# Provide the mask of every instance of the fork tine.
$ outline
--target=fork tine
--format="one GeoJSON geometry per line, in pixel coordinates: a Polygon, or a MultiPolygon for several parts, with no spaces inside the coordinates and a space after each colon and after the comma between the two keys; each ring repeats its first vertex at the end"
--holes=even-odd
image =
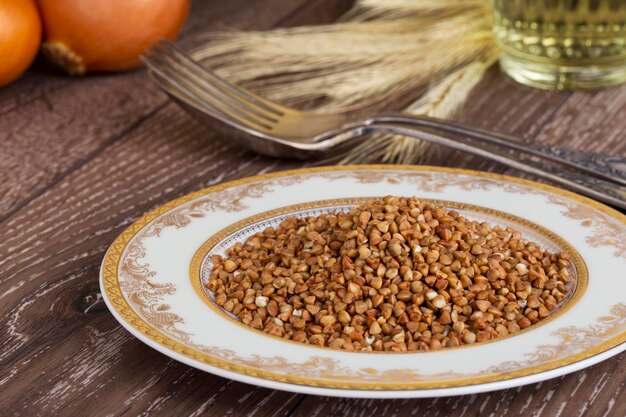
{"type": "Polygon", "coordinates": [[[164,65],[158,60],[156,60],[154,54],[148,51],[141,58],[146,65],[162,79],[155,77],[158,83],[166,86],[166,91],[206,112],[246,128],[264,131],[270,131],[271,127],[259,121],[234,112],[220,105],[220,103],[212,99],[207,100],[206,95],[199,95],[197,89],[187,83],[187,79],[181,77],[179,73],[168,65],[164,65]]]}
{"type": "Polygon", "coordinates": [[[227,113],[231,119],[244,119],[251,123],[255,124],[266,130],[270,130],[274,121],[268,120],[263,118],[259,118],[256,114],[252,114],[217,97],[201,85],[199,87],[194,78],[189,76],[181,67],[172,65],[170,61],[164,60],[163,56],[151,50],[145,54],[159,67],[161,71],[167,74],[169,79],[174,79],[178,81],[179,88],[184,88],[188,94],[192,94],[201,100],[208,102],[211,106],[217,108],[223,113],[227,113]]]}
{"type": "Polygon", "coordinates": [[[155,76],[155,81],[162,89],[176,98],[195,108],[199,111],[223,122],[231,125],[238,129],[244,130],[249,129],[266,133],[270,133],[264,127],[251,123],[246,120],[240,118],[236,119],[231,118],[228,114],[224,113],[210,104],[194,95],[186,90],[181,89],[175,85],[175,81],[171,80],[166,80],[156,77],[155,76]]]}
{"type": "Polygon", "coordinates": [[[144,55],[140,56],[140,60],[153,72],[159,76],[154,78],[159,86],[164,87],[165,91],[175,96],[188,102],[191,102],[195,105],[214,114],[219,117],[228,118],[228,115],[222,112],[218,109],[210,105],[198,97],[188,88],[175,79],[169,76],[168,73],[162,70],[158,62],[153,61],[152,56],[148,50],[144,55]]]}
{"type": "Polygon", "coordinates": [[[242,87],[232,83],[220,77],[210,70],[201,65],[187,54],[183,50],[173,43],[162,38],[160,45],[169,50],[172,54],[194,66],[204,77],[211,80],[222,88],[226,92],[233,94],[266,110],[280,116],[284,115],[284,110],[278,105],[242,87]]]}
{"type": "Polygon", "coordinates": [[[203,89],[220,100],[226,102],[242,111],[254,114],[255,117],[260,117],[273,123],[277,122],[280,116],[274,112],[266,110],[265,107],[260,106],[227,90],[214,80],[215,76],[188,57],[175,50],[166,47],[163,42],[153,46],[153,50],[163,59],[169,62],[180,70],[185,72],[187,76],[193,79],[198,88],[203,89]]]}
{"type": "Polygon", "coordinates": [[[251,103],[225,92],[209,80],[206,79],[203,74],[199,74],[198,69],[192,64],[186,61],[182,61],[177,55],[173,55],[170,51],[156,45],[152,50],[154,56],[164,62],[163,64],[172,67],[173,71],[180,72],[192,83],[200,90],[209,95],[213,96],[216,100],[238,112],[245,113],[254,119],[263,118],[265,124],[272,124],[278,121],[276,114],[268,112],[251,103]]]}

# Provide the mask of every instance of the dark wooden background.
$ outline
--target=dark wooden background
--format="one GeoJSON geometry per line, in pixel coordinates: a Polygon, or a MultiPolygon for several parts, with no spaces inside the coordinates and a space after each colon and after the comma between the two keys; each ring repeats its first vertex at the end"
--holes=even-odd
{"type": "MultiPolygon", "coordinates": [[[[41,60],[19,82],[0,90],[0,347],[0,416],[35,415],[266,416],[409,416],[626,416],[626,353],[574,374],[526,387],[478,395],[420,400],[359,400],[316,397],[269,390],[222,379],[168,359],[135,339],[116,322],[103,303],[98,288],[98,270],[107,246],[123,228],[149,210],[173,198],[216,183],[255,174],[302,166],[302,163],[274,160],[249,153],[193,121],[154,87],[143,70],[123,74],[68,78],[41,60]]],[[[544,92],[513,84],[494,68],[472,95],[458,119],[470,124],[546,142],[626,156],[626,86],[593,93],[544,92]]],[[[187,47],[197,45],[200,31],[228,28],[257,29],[333,21],[350,6],[348,0],[209,0],[196,2],[180,43],[187,47]]],[[[443,151],[428,163],[511,173],[505,167],[443,151]]]]}

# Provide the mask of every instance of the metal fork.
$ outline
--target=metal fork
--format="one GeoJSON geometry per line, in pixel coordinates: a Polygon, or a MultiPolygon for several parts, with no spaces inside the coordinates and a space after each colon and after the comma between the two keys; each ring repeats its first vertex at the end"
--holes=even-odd
{"type": "Polygon", "coordinates": [[[514,138],[442,120],[404,114],[387,113],[372,116],[372,110],[362,109],[357,111],[326,113],[296,110],[273,102],[221,78],[195,61],[172,43],[162,40],[141,58],[151,71],[157,84],[187,110],[206,124],[223,131],[240,144],[262,154],[278,157],[301,158],[318,157],[343,150],[370,133],[391,133],[417,138],[487,158],[514,168],[552,181],[612,205],[626,210],[626,159],[521,141],[514,138]],[[440,135],[435,131],[462,134],[465,138],[454,138],[440,135]],[[556,162],[570,170],[566,171],[545,162],[556,162]]]}

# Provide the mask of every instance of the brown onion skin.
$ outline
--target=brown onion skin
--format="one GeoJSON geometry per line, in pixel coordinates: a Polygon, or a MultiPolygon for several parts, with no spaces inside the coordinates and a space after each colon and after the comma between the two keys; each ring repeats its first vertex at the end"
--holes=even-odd
{"type": "Polygon", "coordinates": [[[93,71],[102,72],[113,72],[129,70],[141,65],[139,57],[145,50],[161,38],[172,40],[177,36],[187,17],[191,0],[37,0],[43,20],[45,31],[44,54],[71,74],[82,74],[93,71]]]}
{"type": "Polygon", "coordinates": [[[0,5],[0,86],[6,85],[19,77],[31,64],[38,52],[41,40],[41,22],[34,0],[1,0],[0,5]]]}

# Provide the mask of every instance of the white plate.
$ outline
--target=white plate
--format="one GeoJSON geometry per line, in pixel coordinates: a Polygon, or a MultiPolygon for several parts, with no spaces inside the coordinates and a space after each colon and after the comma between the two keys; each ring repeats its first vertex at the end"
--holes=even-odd
{"type": "Polygon", "coordinates": [[[302,393],[349,397],[390,398],[459,395],[513,387],[556,377],[597,363],[626,349],[626,216],[592,200],[556,188],[511,177],[447,168],[388,165],[314,168],[253,177],[208,188],[169,202],[136,221],[113,242],[105,257],[101,271],[101,288],[106,304],[119,322],[143,342],[172,358],[208,372],[247,383],[302,393]],[[215,307],[202,286],[210,269],[210,253],[222,253],[228,246],[290,214],[302,215],[349,207],[366,199],[385,195],[418,196],[461,211],[467,218],[513,226],[548,249],[567,251],[574,261],[571,273],[576,279],[569,298],[552,316],[515,335],[494,341],[433,352],[401,353],[374,353],[341,351],[282,340],[244,326],[215,307]]]}

